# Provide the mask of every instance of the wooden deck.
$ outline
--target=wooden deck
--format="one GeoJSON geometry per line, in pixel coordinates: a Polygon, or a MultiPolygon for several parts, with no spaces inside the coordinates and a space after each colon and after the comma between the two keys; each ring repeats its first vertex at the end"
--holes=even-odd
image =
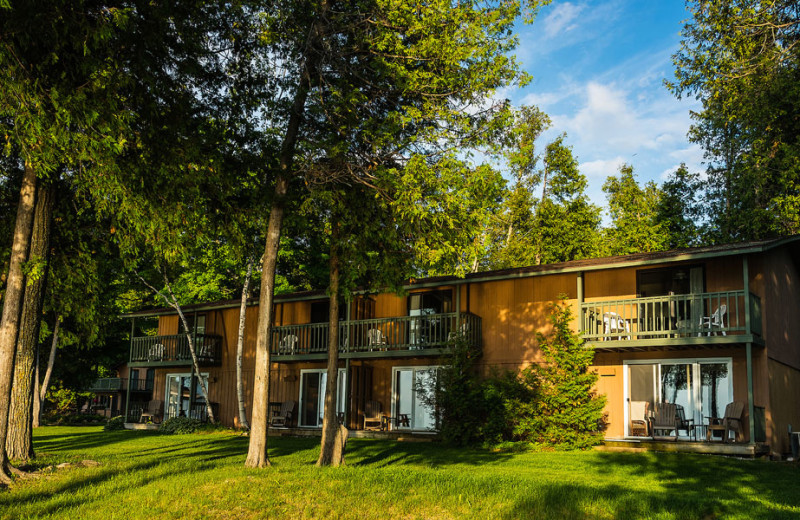
{"type": "Polygon", "coordinates": [[[754,458],[769,455],[769,445],[762,443],[751,444],[691,441],[679,441],[644,439],[606,439],[603,444],[596,449],[602,450],[635,452],[648,451],[695,453],[754,458]]]}
{"type": "MultiPolygon", "coordinates": [[[[394,440],[401,442],[429,442],[438,439],[438,435],[435,433],[411,432],[407,431],[379,431],[357,430],[349,430],[348,438],[364,438],[394,440]]],[[[269,428],[269,436],[321,437],[322,432],[321,428],[269,428]]]]}

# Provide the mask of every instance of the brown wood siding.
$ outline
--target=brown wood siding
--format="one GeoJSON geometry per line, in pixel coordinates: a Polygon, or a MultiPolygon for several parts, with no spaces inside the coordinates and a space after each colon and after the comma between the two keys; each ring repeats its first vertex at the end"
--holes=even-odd
{"type": "Polygon", "coordinates": [[[785,454],[791,451],[788,438],[789,424],[794,432],[800,431],[800,371],[794,368],[770,359],[768,362],[769,394],[771,406],[767,410],[766,422],[768,426],[767,439],[773,452],[785,454]]]}
{"type": "Polygon", "coordinates": [[[763,277],[762,310],[764,334],[769,356],[779,362],[800,371],[800,286],[800,276],[788,251],[784,248],[772,251],[763,260],[763,277]]]}

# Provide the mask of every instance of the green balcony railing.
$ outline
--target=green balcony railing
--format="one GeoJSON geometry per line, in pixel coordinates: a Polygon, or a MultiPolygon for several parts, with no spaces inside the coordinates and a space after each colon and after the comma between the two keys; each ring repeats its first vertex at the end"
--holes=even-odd
{"type": "MultiPolygon", "coordinates": [[[[339,337],[341,353],[393,351],[420,351],[443,348],[451,340],[460,335],[472,346],[481,347],[481,318],[471,313],[445,313],[414,316],[407,316],[340,322],[339,337]]],[[[328,323],[315,323],[272,327],[271,355],[298,355],[327,353],[328,341],[328,323]]]]}
{"type": "MultiPolygon", "coordinates": [[[[130,361],[138,363],[166,364],[171,363],[190,363],[192,360],[187,337],[184,333],[179,335],[136,337],[132,339],[130,361]]],[[[204,365],[215,365],[220,364],[222,339],[220,335],[199,334],[195,335],[195,350],[199,362],[204,365]]]]}
{"type": "Polygon", "coordinates": [[[88,390],[92,392],[110,392],[124,390],[126,386],[126,379],[122,378],[100,378],[92,383],[88,390]]]}
{"type": "Polygon", "coordinates": [[[589,341],[632,341],[648,339],[736,335],[741,334],[761,335],[761,300],[751,293],[746,299],[744,291],[717,292],[586,302],[581,304],[581,323],[584,338],[589,341]],[[751,315],[749,331],[747,325],[747,312],[751,315]]]}

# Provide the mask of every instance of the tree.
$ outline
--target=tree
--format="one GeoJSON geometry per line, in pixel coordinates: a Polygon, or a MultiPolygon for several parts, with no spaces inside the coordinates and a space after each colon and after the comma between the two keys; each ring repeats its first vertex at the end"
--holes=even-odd
{"type": "Polygon", "coordinates": [[[631,165],[621,165],[619,171],[619,177],[610,176],[603,185],[603,190],[607,195],[610,216],[612,220],[612,226],[606,229],[604,244],[608,255],[621,255],[644,252],[662,251],[666,248],[666,234],[657,218],[657,209],[661,195],[657,186],[651,181],[640,187],[636,179],[631,165]]]}
{"type": "Polygon", "coordinates": [[[482,144],[495,121],[496,107],[477,111],[466,109],[483,102],[494,89],[521,79],[514,60],[506,55],[515,45],[509,29],[520,8],[515,2],[489,6],[467,3],[456,6],[428,5],[408,9],[393,5],[356,4],[336,5],[326,1],[318,5],[284,4],[273,20],[275,32],[287,36],[263,53],[280,58],[283,97],[276,99],[277,109],[264,111],[284,119],[275,122],[281,133],[281,150],[273,170],[275,179],[262,270],[252,429],[246,466],[261,467],[269,464],[266,448],[267,410],[269,379],[269,339],[276,258],[290,183],[305,176],[307,168],[332,159],[347,158],[348,169],[339,170],[346,178],[378,188],[375,175],[398,171],[388,164],[414,165],[415,157],[439,157],[458,148],[482,144]],[[296,161],[299,150],[309,155],[306,160],[296,161]],[[329,158],[324,151],[335,150],[329,158]]]}
{"type": "Polygon", "coordinates": [[[542,354],[542,361],[530,368],[536,380],[537,396],[536,404],[537,412],[531,423],[530,437],[532,441],[551,446],[566,448],[588,448],[600,442],[603,436],[600,426],[606,398],[596,395],[594,388],[598,375],[590,369],[594,358],[593,350],[585,347],[583,340],[571,330],[574,319],[570,307],[562,296],[562,301],[550,306],[550,319],[553,329],[550,335],[537,334],[537,341],[542,354]]]}
{"type": "Polygon", "coordinates": [[[685,164],[684,163],[663,182],[660,189],[661,195],[658,202],[656,219],[661,225],[661,229],[666,233],[667,239],[665,247],[669,249],[685,248],[700,245],[701,241],[701,231],[700,224],[701,212],[700,199],[702,195],[702,184],[698,174],[689,172],[685,164]]]}
{"type": "Polygon", "coordinates": [[[718,243],[778,236],[800,232],[800,176],[800,144],[800,126],[795,115],[800,108],[800,30],[800,11],[796,2],[789,0],[762,2],[755,0],[722,1],[718,0],[697,0],[688,4],[693,17],[684,27],[681,48],[673,57],[676,68],[675,79],[667,85],[677,97],[692,95],[702,100],[703,110],[691,115],[695,121],[689,139],[702,145],[708,162],[708,194],[710,206],[711,239],[718,243]]]}

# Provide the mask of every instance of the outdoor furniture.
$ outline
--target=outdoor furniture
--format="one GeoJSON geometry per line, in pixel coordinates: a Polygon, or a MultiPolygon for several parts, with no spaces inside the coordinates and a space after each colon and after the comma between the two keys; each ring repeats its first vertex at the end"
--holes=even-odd
{"type": "MultiPolygon", "coordinates": [[[[677,441],[679,424],[678,423],[677,406],[671,403],[656,403],[655,410],[651,420],[651,430],[654,438],[658,436],[659,431],[668,433],[674,430],[675,434],[673,440],[677,441]]],[[[670,437],[670,435],[661,435],[664,437],[670,437]]]]}
{"type": "Polygon", "coordinates": [[[160,423],[163,416],[163,410],[164,402],[160,400],[150,400],[146,409],[141,413],[139,421],[141,423],[145,423],[147,418],[154,423],[160,423]]]}
{"type": "Polygon", "coordinates": [[[368,330],[367,335],[369,349],[371,350],[376,347],[384,347],[387,343],[386,338],[380,329],[375,328],[368,330]]]}
{"type": "Polygon", "coordinates": [[[297,336],[292,334],[288,334],[282,338],[279,344],[279,353],[284,354],[294,354],[297,349],[298,343],[299,341],[297,336]]]}
{"type": "Polygon", "coordinates": [[[731,402],[726,407],[724,417],[721,418],[707,417],[708,423],[706,432],[707,440],[714,440],[714,432],[721,432],[721,442],[728,442],[729,438],[729,432],[733,431],[735,433],[734,442],[741,442],[744,436],[743,423],[744,403],[740,402],[731,402]]]}
{"type": "Polygon", "coordinates": [[[288,427],[291,423],[296,405],[296,401],[286,401],[281,404],[280,410],[271,417],[270,424],[271,427],[288,427]]]}
{"type": "MultiPolygon", "coordinates": [[[[707,330],[706,335],[709,336],[713,333],[715,336],[719,330],[723,336],[726,336],[725,326],[725,316],[727,312],[727,305],[722,304],[709,316],[705,316],[701,318],[700,325],[701,331],[707,330]]],[[[697,335],[702,336],[702,332],[697,335]]]]}
{"type": "Polygon", "coordinates": [[[631,401],[629,405],[630,407],[629,414],[630,418],[629,427],[630,435],[635,436],[649,436],[650,433],[648,424],[649,402],[645,401],[631,401]]]}
{"type": "Polygon", "coordinates": [[[374,431],[381,430],[383,425],[383,416],[381,402],[372,400],[366,402],[364,412],[364,430],[372,430],[374,431]]]}
{"type": "Polygon", "coordinates": [[[163,360],[165,352],[165,348],[163,344],[158,343],[149,347],[148,352],[148,359],[151,361],[158,361],[163,360]]]}
{"type": "MultiPolygon", "coordinates": [[[[617,333],[627,333],[627,337],[630,338],[630,322],[624,319],[618,314],[615,312],[606,312],[603,314],[604,334],[607,335],[617,333]]],[[[618,336],[617,339],[622,339],[622,336],[618,336]]]]}
{"type": "Polygon", "coordinates": [[[694,425],[694,419],[687,419],[685,415],[685,411],[683,405],[677,405],[677,418],[678,430],[685,430],[688,437],[692,438],[693,436],[696,440],[694,425]]]}

